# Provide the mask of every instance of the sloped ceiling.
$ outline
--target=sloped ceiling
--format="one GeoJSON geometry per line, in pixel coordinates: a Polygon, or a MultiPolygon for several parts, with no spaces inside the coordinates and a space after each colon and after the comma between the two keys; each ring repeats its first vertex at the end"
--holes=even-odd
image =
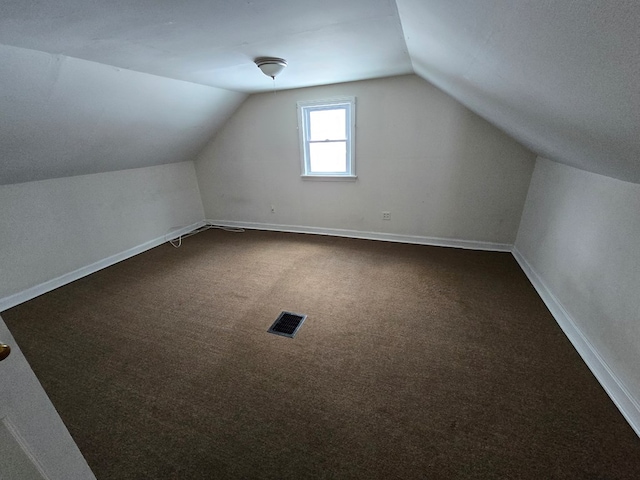
{"type": "Polygon", "coordinates": [[[284,56],[292,66],[276,80],[276,88],[283,89],[413,73],[395,3],[391,0],[279,0],[275,1],[201,0],[95,0],[0,0],[0,92],[0,184],[137,167],[191,159],[249,93],[272,90],[275,84],[252,63],[255,56],[284,56]]]}
{"type": "Polygon", "coordinates": [[[395,3],[391,0],[240,0],[97,0],[62,0],[52,1],[15,0],[4,2],[0,17],[0,43],[69,56],[180,80],[251,93],[273,89],[273,84],[253,65],[253,58],[260,56],[285,57],[294,67],[276,81],[279,88],[290,88],[366,79],[412,72],[395,3]]]}
{"type": "Polygon", "coordinates": [[[442,89],[541,155],[586,170],[640,184],[640,2],[636,0],[547,0],[525,1],[499,0],[398,0],[397,4],[413,66],[416,73],[442,89]]]}
{"type": "Polygon", "coordinates": [[[598,173],[640,183],[640,4],[633,0],[541,0],[523,3],[506,0],[274,0],[185,0],[178,2],[163,0],[56,0],[0,0],[0,117],[0,184],[157,164],[191,158],[249,93],[272,90],[274,82],[260,73],[251,60],[258,56],[286,57],[290,65],[276,80],[276,88],[283,89],[367,79],[414,72],[436,85],[543,156],[598,173]]]}
{"type": "Polygon", "coordinates": [[[0,185],[164,164],[192,160],[206,144],[211,136],[226,120],[245,98],[245,94],[145,74],[78,59],[0,45],[0,185]]]}

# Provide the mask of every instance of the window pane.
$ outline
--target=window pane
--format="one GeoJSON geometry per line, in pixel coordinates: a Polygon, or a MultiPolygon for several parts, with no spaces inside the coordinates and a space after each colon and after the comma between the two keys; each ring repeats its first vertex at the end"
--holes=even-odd
{"type": "Polygon", "coordinates": [[[314,141],[333,140],[342,140],[346,139],[346,112],[345,108],[338,108],[329,110],[313,110],[309,112],[310,120],[310,140],[314,141]]]}
{"type": "Polygon", "coordinates": [[[329,143],[309,143],[310,156],[309,160],[310,166],[311,173],[347,173],[346,150],[346,142],[333,142],[329,143]]]}

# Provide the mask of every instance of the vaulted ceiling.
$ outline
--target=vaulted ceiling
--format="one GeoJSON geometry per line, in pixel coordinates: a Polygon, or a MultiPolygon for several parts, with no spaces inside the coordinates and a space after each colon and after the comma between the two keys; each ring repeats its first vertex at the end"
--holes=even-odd
{"type": "Polygon", "coordinates": [[[193,158],[248,94],[270,90],[274,83],[257,69],[252,60],[259,56],[285,57],[290,65],[276,80],[277,89],[286,89],[396,75],[416,72],[543,156],[588,170],[640,183],[640,4],[633,0],[539,0],[533,3],[506,0],[250,0],[139,0],[135,2],[120,0],[0,0],[0,184],[168,163],[193,158]]]}
{"type": "Polygon", "coordinates": [[[401,21],[415,72],[436,85],[540,155],[593,172],[640,183],[640,2],[633,0],[548,0],[523,1],[501,0],[397,0],[401,21]]]}

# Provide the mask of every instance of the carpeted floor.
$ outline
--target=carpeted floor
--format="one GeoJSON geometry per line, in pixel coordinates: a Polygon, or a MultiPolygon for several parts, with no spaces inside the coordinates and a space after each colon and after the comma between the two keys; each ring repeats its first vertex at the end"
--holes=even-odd
{"type": "Polygon", "coordinates": [[[243,233],[208,231],[184,240],[182,247],[161,246],[2,313],[4,318],[95,473],[98,479],[412,479],[421,478],[640,479],[640,441],[571,346],[510,254],[473,251],[305,235],[250,231],[243,233]],[[295,339],[268,334],[267,329],[283,309],[309,315],[295,339]]]}

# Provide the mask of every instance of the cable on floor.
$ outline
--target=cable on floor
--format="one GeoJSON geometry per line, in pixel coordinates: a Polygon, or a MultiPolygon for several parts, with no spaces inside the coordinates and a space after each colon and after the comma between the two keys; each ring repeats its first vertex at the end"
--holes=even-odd
{"type": "Polygon", "coordinates": [[[231,227],[212,224],[206,224],[202,226],[197,228],[192,231],[182,235],[179,235],[177,239],[172,239],[168,241],[174,248],[179,248],[182,244],[183,238],[187,238],[201,232],[211,229],[220,229],[224,231],[235,233],[241,233],[245,231],[245,229],[238,227],[231,227]]]}

